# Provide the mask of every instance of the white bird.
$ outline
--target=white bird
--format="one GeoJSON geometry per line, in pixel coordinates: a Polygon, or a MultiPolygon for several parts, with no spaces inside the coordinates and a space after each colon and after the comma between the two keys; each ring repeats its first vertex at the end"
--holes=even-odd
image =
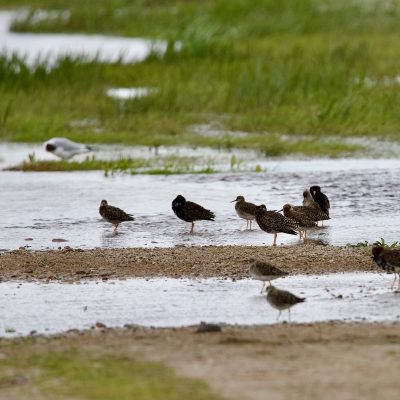
{"type": "Polygon", "coordinates": [[[63,137],[57,138],[57,137],[49,140],[44,144],[47,151],[65,160],[67,160],[71,158],[75,155],[91,151],[94,149],[89,146],[79,143],[74,142],[66,138],[61,138],[63,137]]]}

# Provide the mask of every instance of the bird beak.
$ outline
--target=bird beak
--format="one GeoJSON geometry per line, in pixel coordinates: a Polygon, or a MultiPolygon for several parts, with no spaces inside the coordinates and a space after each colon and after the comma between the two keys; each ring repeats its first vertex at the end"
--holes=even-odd
{"type": "Polygon", "coordinates": [[[282,209],[277,212],[282,212],[283,211],[283,207],[282,209]]]}
{"type": "Polygon", "coordinates": [[[231,201],[231,203],[234,202],[238,201],[237,200],[236,198],[235,200],[231,201]]]}

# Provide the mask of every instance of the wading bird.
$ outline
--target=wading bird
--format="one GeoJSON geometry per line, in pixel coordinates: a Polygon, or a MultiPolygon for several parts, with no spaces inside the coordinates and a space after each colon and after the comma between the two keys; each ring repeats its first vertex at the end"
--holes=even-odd
{"type": "Polygon", "coordinates": [[[113,233],[117,234],[117,229],[120,223],[128,221],[133,221],[134,217],[130,214],[128,214],[124,211],[119,208],[109,205],[106,200],[102,200],[99,208],[99,212],[102,217],[107,221],[114,225],[115,228],[113,233]]]}
{"type": "Polygon", "coordinates": [[[172,209],[176,216],[184,221],[192,223],[191,227],[190,234],[194,234],[194,222],[201,220],[207,220],[214,221],[215,214],[209,210],[206,209],[200,205],[190,201],[186,201],[186,200],[182,195],[178,195],[172,202],[172,209]]]}

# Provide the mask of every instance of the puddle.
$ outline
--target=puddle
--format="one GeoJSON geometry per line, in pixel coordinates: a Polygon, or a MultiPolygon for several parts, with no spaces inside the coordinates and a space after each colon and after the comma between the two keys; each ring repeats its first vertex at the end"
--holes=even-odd
{"type": "MultiPolygon", "coordinates": [[[[310,233],[309,237],[327,244],[340,245],[365,241],[374,242],[382,237],[389,243],[399,240],[400,208],[398,198],[393,190],[400,185],[400,160],[365,159],[273,160],[264,159],[261,164],[267,173],[222,173],[207,175],[175,175],[167,176],[133,175],[117,175],[106,178],[102,172],[40,173],[0,172],[0,182],[2,194],[2,206],[0,210],[0,249],[15,249],[25,245],[32,249],[56,248],[65,244],[51,241],[56,238],[68,240],[68,246],[85,248],[152,247],[171,247],[178,245],[272,245],[272,236],[260,231],[256,225],[253,231],[245,231],[245,222],[237,217],[231,200],[241,195],[258,204],[265,203],[269,209],[281,209],[284,203],[301,204],[303,189],[319,183],[331,199],[331,220],[327,222],[325,227],[310,233]],[[215,222],[205,221],[196,224],[196,235],[187,235],[190,225],[174,217],[170,204],[177,194],[182,194],[217,213],[215,222]],[[120,235],[112,236],[112,226],[101,219],[98,213],[99,202],[104,198],[110,203],[134,214],[136,221],[120,225],[120,235]],[[28,243],[25,238],[33,238],[28,243]]],[[[278,243],[297,244],[298,238],[287,235],[278,235],[278,243]]],[[[10,152],[4,157],[11,157],[10,152]]]]}
{"type": "Polygon", "coordinates": [[[152,51],[163,53],[166,48],[166,43],[162,41],[154,41],[137,38],[131,38],[101,35],[67,34],[52,34],[22,33],[10,32],[9,28],[12,21],[19,13],[7,11],[0,11],[0,49],[2,53],[10,55],[14,54],[21,58],[25,58],[26,63],[32,66],[45,61],[51,66],[60,58],[67,56],[76,57],[83,57],[88,60],[96,59],[102,62],[114,62],[121,61],[125,63],[137,62],[143,60],[152,51]]]}
{"type": "MultiPolygon", "coordinates": [[[[236,324],[271,324],[276,322],[278,312],[269,306],[264,296],[258,295],[262,282],[250,280],[233,281],[217,279],[204,279],[198,280],[159,278],[157,279],[133,279],[104,282],[88,281],[80,284],[38,283],[27,283],[9,282],[0,284],[0,336],[28,335],[32,330],[47,334],[60,332],[75,328],[80,329],[89,328],[99,321],[111,327],[133,324],[162,327],[183,326],[197,324],[201,321],[236,324]]],[[[400,294],[392,292],[389,288],[393,276],[369,273],[353,273],[351,274],[334,274],[323,276],[293,276],[275,281],[277,287],[289,290],[300,296],[306,297],[306,302],[295,306],[292,310],[292,322],[307,323],[330,320],[376,322],[381,321],[400,321],[400,294]],[[336,297],[342,295],[342,299],[336,297]]],[[[287,319],[287,314],[284,314],[282,320],[287,319]]]]}

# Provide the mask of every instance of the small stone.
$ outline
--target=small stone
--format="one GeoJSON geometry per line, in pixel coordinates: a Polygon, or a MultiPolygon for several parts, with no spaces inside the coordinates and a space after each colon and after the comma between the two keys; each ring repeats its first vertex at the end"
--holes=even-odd
{"type": "Polygon", "coordinates": [[[221,326],[217,324],[209,323],[207,323],[203,321],[201,321],[199,326],[197,328],[196,333],[200,333],[217,332],[221,332],[222,330],[221,326]]]}
{"type": "Polygon", "coordinates": [[[52,241],[53,242],[55,243],[68,242],[68,240],[61,238],[53,238],[52,241]]]}
{"type": "Polygon", "coordinates": [[[106,328],[106,325],[104,323],[100,322],[96,322],[95,327],[100,329],[102,328],[106,328]]]}

